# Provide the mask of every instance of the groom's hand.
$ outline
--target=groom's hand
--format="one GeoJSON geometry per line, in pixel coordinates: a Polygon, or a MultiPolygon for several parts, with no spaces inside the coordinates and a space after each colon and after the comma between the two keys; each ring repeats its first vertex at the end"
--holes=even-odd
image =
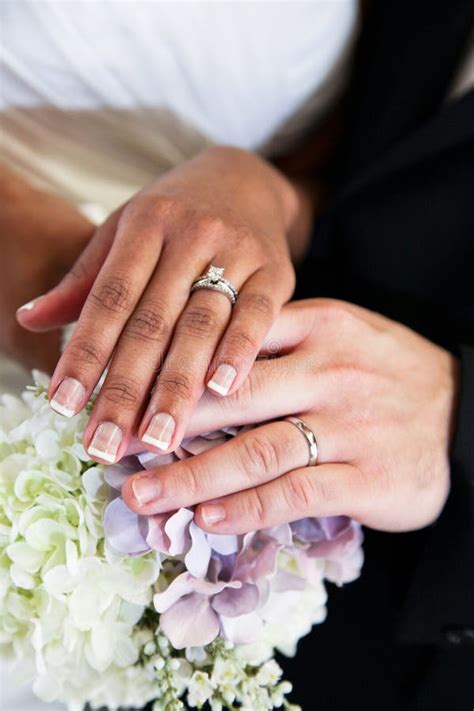
{"type": "Polygon", "coordinates": [[[129,477],[122,492],[129,507],[143,514],[155,514],[197,504],[197,520],[204,529],[217,533],[240,533],[306,517],[346,514],[375,529],[398,531],[414,529],[433,523],[443,507],[450,487],[448,457],[453,406],[455,401],[457,364],[453,356],[399,324],[355,306],[336,301],[314,300],[287,306],[267,340],[269,351],[279,342],[284,356],[257,362],[243,388],[230,398],[219,400],[204,398],[192,419],[189,434],[198,434],[225,426],[261,422],[291,414],[302,418],[316,436],[319,448],[318,465],[308,467],[308,442],[291,422],[274,422],[246,431],[226,443],[194,457],[129,477]]]}

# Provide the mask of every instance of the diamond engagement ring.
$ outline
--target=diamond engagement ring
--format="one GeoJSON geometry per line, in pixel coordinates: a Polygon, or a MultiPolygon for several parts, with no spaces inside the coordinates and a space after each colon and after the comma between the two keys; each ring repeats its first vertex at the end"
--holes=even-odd
{"type": "Polygon", "coordinates": [[[200,289],[207,289],[217,291],[225,295],[230,301],[233,306],[236,302],[238,297],[238,293],[234,286],[229,281],[223,277],[224,272],[224,268],[211,265],[208,270],[207,273],[201,276],[194,281],[191,288],[191,293],[200,289]]]}

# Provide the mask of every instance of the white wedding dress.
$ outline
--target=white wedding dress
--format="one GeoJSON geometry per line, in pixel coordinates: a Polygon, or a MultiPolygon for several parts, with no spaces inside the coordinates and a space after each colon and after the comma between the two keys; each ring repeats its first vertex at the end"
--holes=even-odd
{"type": "MultiPolygon", "coordinates": [[[[273,156],[291,146],[330,109],[343,89],[356,32],[358,13],[356,0],[315,0],[279,2],[135,2],[106,0],[63,2],[59,0],[1,0],[0,13],[0,160],[39,186],[66,196],[97,222],[159,174],[189,158],[208,145],[216,143],[232,144],[273,156]]],[[[0,711],[37,711],[63,709],[62,705],[41,703],[25,689],[11,688],[5,668],[0,667],[0,711]]],[[[14,364],[0,357],[0,392],[17,392],[28,380],[28,375],[14,364]]]]}

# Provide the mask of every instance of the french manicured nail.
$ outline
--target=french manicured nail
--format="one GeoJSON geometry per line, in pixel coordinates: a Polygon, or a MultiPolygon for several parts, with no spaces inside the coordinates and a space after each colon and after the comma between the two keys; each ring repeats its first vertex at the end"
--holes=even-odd
{"type": "Polygon", "coordinates": [[[211,525],[223,521],[225,518],[225,510],[223,506],[216,504],[209,504],[202,507],[201,512],[202,517],[206,525],[211,525]]]}
{"type": "Polygon", "coordinates": [[[142,441],[147,444],[149,444],[165,451],[169,448],[175,430],[176,424],[174,418],[167,413],[159,413],[153,416],[145,432],[142,437],[142,441]]]}
{"type": "Polygon", "coordinates": [[[117,453],[121,443],[122,437],[122,431],[117,425],[111,422],[102,422],[96,429],[88,449],[88,453],[105,461],[111,463],[116,462],[117,453]]]}
{"type": "Polygon", "coordinates": [[[159,481],[157,479],[150,477],[140,477],[132,479],[132,489],[135,497],[139,504],[140,505],[144,505],[155,500],[160,496],[161,488],[159,481]]]}
{"type": "Polygon", "coordinates": [[[17,310],[17,313],[28,311],[31,311],[39,301],[42,297],[43,296],[40,296],[36,298],[19,307],[17,310]]]}
{"type": "Polygon", "coordinates": [[[85,387],[77,380],[70,377],[66,377],[61,382],[50,402],[50,406],[58,413],[67,417],[73,417],[79,410],[85,394],[85,387]]]}
{"type": "Polygon", "coordinates": [[[208,388],[222,395],[227,395],[237,375],[237,371],[233,366],[226,364],[220,364],[214,373],[211,380],[207,384],[208,388]]]}

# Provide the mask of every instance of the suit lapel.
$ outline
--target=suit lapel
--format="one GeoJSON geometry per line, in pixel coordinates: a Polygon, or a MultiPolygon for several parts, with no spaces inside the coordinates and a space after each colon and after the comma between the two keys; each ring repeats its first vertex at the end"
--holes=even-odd
{"type": "Polygon", "coordinates": [[[347,128],[342,142],[335,175],[339,189],[346,187],[362,173],[368,178],[372,171],[387,174],[388,168],[375,167],[379,159],[384,162],[389,154],[392,169],[399,169],[403,163],[414,161],[427,149],[427,143],[431,142],[430,152],[440,138],[443,146],[458,137],[444,135],[443,130],[450,133],[461,128],[464,137],[469,130],[463,117],[465,109],[460,106],[443,104],[446,94],[464,54],[474,19],[474,3],[470,0],[452,0],[435,4],[430,0],[418,0],[408,3],[392,0],[381,2],[374,1],[370,8],[368,18],[361,37],[353,74],[347,112],[347,128]],[[394,154],[395,148],[402,151],[398,159],[394,154]]]}
{"type": "Polygon", "coordinates": [[[421,161],[430,160],[441,153],[470,142],[474,145],[474,89],[463,97],[445,106],[427,122],[404,138],[393,145],[383,154],[368,164],[358,173],[354,177],[338,195],[337,203],[389,178],[398,172],[408,170],[421,161]]]}

